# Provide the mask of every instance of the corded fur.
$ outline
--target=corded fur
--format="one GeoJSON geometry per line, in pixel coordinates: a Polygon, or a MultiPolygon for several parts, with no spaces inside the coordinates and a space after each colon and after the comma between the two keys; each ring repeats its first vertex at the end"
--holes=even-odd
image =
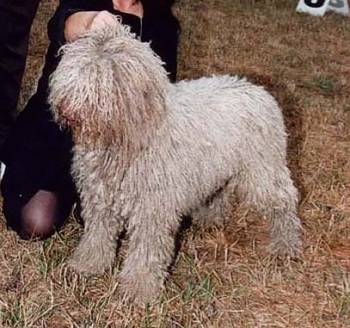
{"type": "Polygon", "coordinates": [[[72,172],[81,196],[85,232],[69,264],[78,272],[89,274],[100,273],[113,264],[117,239],[125,226],[130,237],[128,253],[120,274],[121,288],[126,299],[138,302],[152,302],[162,288],[174,255],[174,238],[179,228],[181,215],[191,215],[196,223],[225,222],[232,210],[232,195],[242,202],[252,205],[269,219],[271,228],[271,252],[285,256],[295,256],[302,248],[299,236],[300,221],[297,215],[297,193],[286,165],[286,135],[281,111],[273,97],[262,88],[236,76],[213,76],[171,84],[168,80],[161,61],[152,51],[149,44],[140,42],[120,23],[117,28],[107,28],[90,33],[62,49],[62,60],[51,78],[49,99],[54,116],[59,124],[66,124],[71,127],[75,143],[72,172]]]}

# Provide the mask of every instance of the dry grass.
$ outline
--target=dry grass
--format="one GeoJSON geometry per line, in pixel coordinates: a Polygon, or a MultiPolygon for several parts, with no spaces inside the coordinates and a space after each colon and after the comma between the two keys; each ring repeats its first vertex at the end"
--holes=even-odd
{"type": "MultiPolygon", "coordinates": [[[[20,241],[13,232],[7,231],[2,220],[0,224],[1,261],[0,274],[0,319],[3,327],[274,327],[350,327],[350,167],[349,163],[350,143],[350,28],[349,19],[332,14],[319,18],[294,13],[297,1],[287,0],[229,0],[179,0],[176,12],[182,24],[179,72],[180,78],[190,78],[215,73],[242,74],[265,85],[276,96],[283,107],[290,136],[289,145],[289,163],[298,187],[302,193],[300,212],[304,227],[304,257],[298,262],[280,263],[268,257],[264,248],[267,239],[265,225],[258,217],[243,208],[232,214],[232,223],[221,229],[202,230],[192,227],[183,234],[179,253],[165,292],[155,305],[144,310],[121,307],[116,294],[118,265],[123,253],[118,257],[115,271],[89,280],[66,280],[60,269],[74,247],[81,233],[81,227],[72,219],[60,233],[47,241],[32,243],[20,241]]],[[[44,1],[34,28],[27,73],[23,86],[22,103],[31,91],[44,55],[46,44],[45,23],[56,1],[44,1]]]]}

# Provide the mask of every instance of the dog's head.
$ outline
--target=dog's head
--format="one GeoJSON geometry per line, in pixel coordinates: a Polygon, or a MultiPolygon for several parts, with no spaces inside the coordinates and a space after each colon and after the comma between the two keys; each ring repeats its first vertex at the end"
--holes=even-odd
{"type": "Polygon", "coordinates": [[[51,75],[49,101],[55,119],[58,123],[67,125],[71,128],[76,142],[99,143],[104,146],[121,144],[131,138],[137,138],[144,139],[150,131],[160,123],[166,109],[167,95],[170,84],[165,70],[160,59],[151,49],[149,44],[140,42],[126,27],[119,23],[116,27],[109,27],[89,32],[81,38],[61,48],[62,57],[56,71],[51,75]]]}

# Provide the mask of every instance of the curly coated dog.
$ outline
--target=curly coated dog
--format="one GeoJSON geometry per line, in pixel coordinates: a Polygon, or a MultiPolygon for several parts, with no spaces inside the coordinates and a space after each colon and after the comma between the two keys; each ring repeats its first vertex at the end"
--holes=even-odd
{"type": "Polygon", "coordinates": [[[192,217],[195,222],[214,223],[226,220],[234,205],[228,200],[233,193],[240,202],[251,205],[270,221],[271,253],[289,257],[295,255],[301,250],[300,232],[301,224],[297,214],[298,195],[286,164],[286,132],[280,108],[272,96],[263,88],[236,76],[212,76],[170,84],[161,60],[153,53],[148,43],[142,43],[121,24],[112,27],[92,31],[74,42],[63,47],[61,61],[50,82],[50,103],[57,123],[70,126],[75,143],[72,173],[80,193],[85,231],[69,263],[72,268],[83,274],[97,274],[112,266],[116,253],[117,239],[125,228],[129,236],[129,244],[126,258],[119,276],[122,293],[127,300],[143,303],[153,301],[162,289],[174,256],[175,238],[184,215],[192,217]]]}

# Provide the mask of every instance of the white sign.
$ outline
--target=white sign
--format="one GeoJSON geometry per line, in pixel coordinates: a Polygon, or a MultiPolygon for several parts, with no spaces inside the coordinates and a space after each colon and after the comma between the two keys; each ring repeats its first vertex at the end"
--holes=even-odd
{"type": "Polygon", "coordinates": [[[347,16],[350,15],[348,0],[331,0],[328,5],[327,10],[331,10],[336,12],[340,14],[347,15],[347,16]]]}
{"type": "Polygon", "coordinates": [[[327,10],[331,10],[344,15],[350,15],[348,0],[300,0],[296,9],[296,11],[301,12],[309,13],[309,14],[317,16],[323,16],[327,10]]]}

